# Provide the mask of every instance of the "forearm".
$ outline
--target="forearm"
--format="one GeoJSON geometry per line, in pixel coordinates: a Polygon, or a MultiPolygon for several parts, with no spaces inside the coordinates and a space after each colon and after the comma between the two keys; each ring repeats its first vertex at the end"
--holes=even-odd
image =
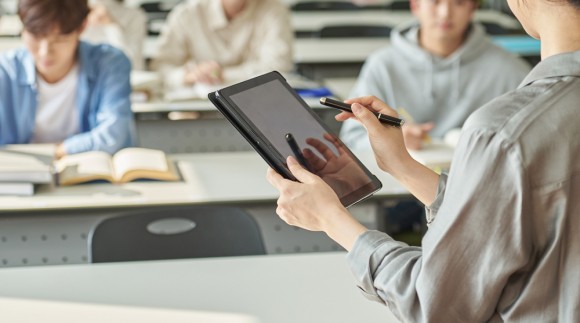
{"type": "Polygon", "coordinates": [[[408,159],[397,167],[396,167],[389,173],[406,188],[414,196],[424,204],[429,205],[435,200],[439,181],[439,175],[424,165],[411,158],[408,159]]]}
{"type": "Polygon", "coordinates": [[[324,230],[328,236],[348,251],[352,249],[357,238],[368,229],[358,222],[346,209],[342,207],[332,214],[336,215],[328,218],[329,220],[324,227],[324,230]]]}

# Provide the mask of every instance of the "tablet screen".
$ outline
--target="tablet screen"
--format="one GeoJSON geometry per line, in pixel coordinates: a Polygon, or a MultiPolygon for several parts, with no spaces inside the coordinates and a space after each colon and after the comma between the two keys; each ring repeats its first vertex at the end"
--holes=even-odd
{"type": "Polygon", "coordinates": [[[287,156],[294,155],[303,166],[319,176],[332,187],[345,206],[349,205],[369,195],[380,188],[380,183],[354,156],[335,135],[330,133],[315,114],[296,95],[291,88],[280,79],[274,79],[237,91],[224,91],[227,95],[227,99],[237,107],[239,113],[252,128],[270,147],[279,163],[284,164],[287,156]]]}
{"type": "MultiPolygon", "coordinates": [[[[286,134],[292,134],[299,148],[303,149],[310,146],[306,143],[306,138],[315,138],[324,142],[326,141],[323,137],[327,131],[321,126],[292,94],[291,92],[287,91],[279,80],[274,80],[264,84],[230,96],[231,100],[238,106],[257,127],[268,140],[275,149],[281,154],[283,159],[287,156],[294,155],[293,151],[286,139],[286,134]]],[[[338,153],[334,145],[328,145],[331,150],[336,154],[338,153]]]]}

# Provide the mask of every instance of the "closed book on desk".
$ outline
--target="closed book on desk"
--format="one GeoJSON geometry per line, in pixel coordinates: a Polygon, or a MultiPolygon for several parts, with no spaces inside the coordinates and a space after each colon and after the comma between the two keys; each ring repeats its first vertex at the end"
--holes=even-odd
{"type": "Polygon", "coordinates": [[[0,182],[0,196],[32,196],[34,193],[34,184],[25,182],[0,182]]]}
{"type": "Polygon", "coordinates": [[[88,182],[104,180],[113,183],[124,183],[139,179],[149,179],[167,181],[174,181],[181,180],[173,163],[168,160],[166,154],[160,150],[156,150],[143,148],[126,148],[121,150],[112,156],[104,152],[97,151],[89,152],[66,156],[55,162],[55,166],[58,176],[59,185],[71,185],[88,182]]]}
{"type": "Polygon", "coordinates": [[[37,158],[21,152],[11,151],[0,151],[0,182],[5,182],[16,183],[20,182],[27,183],[37,183],[39,184],[52,182],[52,178],[51,167],[37,158]]]}

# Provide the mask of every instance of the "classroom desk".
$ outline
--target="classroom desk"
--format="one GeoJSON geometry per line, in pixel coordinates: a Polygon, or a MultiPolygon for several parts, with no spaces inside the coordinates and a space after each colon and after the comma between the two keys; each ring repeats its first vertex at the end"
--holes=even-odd
{"type": "MultiPolygon", "coordinates": [[[[297,12],[292,12],[291,17],[292,25],[295,32],[304,33],[318,31],[324,26],[339,25],[373,25],[396,26],[400,24],[412,22],[416,19],[410,11],[372,10],[364,10],[360,11],[329,11],[297,12]]],[[[486,10],[484,9],[475,11],[474,21],[495,23],[504,28],[509,29],[521,29],[521,26],[516,19],[506,14],[493,10],[486,10]]]]}
{"type": "MultiPolygon", "coordinates": [[[[297,64],[305,64],[362,63],[370,53],[380,48],[389,44],[389,40],[381,38],[329,38],[325,39],[309,38],[299,38],[295,40],[294,61],[297,64]]],[[[539,55],[539,41],[532,38],[526,35],[503,35],[499,36],[492,36],[492,40],[498,45],[511,52],[521,55],[539,55]]],[[[144,42],[144,57],[150,58],[155,57],[158,50],[158,37],[147,37],[144,42]]],[[[19,37],[0,37],[0,52],[24,46],[19,37]]]]}
{"type": "Polygon", "coordinates": [[[10,268],[0,269],[0,296],[34,299],[104,304],[247,314],[258,318],[261,323],[301,323],[316,322],[351,323],[357,322],[374,323],[398,322],[386,306],[366,300],[359,292],[345,261],[346,254],[342,252],[326,253],[267,256],[255,256],[109,264],[60,266],[29,268],[10,268]]]}
{"type": "MultiPolygon", "coordinates": [[[[138,141],[141,146],[149,148],[160,149],[171,154],[182,153],[240,151],[248,151],[253,149],[238,132],[223,116],[208,99],[200,99],[181,102],[166,102],[159,100],[141,103],[134,103],[131,108],[135,114],[138,141]]],[[[338,112],[333,109],[320,105],[318,98],[305,98],[306,102],[329,128],[331,132],[338,134],[341,124],[333,118],[338,112]]]]}
{"type": "MultiPolygon", "coordinates": [[[[255,217],[261,230],[268,254],[339,250],[338,246],[323,233],[306,231],[289,226],[275,215],[278,192],[265,180],[267,165],[255,151],[242,152],[186,154],[171,156],[178,164],[184,179],[180,182],[135,182],[119,185],[104,183],[87,184],[67,187],[40,186],[35,195],[30,197],[0,197],[0,267],[17,266],[87,263],[87,239],[90,229],[105,217],[118,215],[124,212],[153,208],[164,208],[195,204],[206,205],[229,205],[242,208],[255,217]]],[[[409,193],[391,177],[379,170],[371,156],[360,156],[364,163],[383,182],[383,188],[371,198],[352,207],[351,211],[357,219],[370,228],[381,229],[384,225],[383,204],[390,199],[409,198],[409,193]]]]}
{"type": "MultiPolygon", "coordinates": [[[[265,180],[267,165],[255,151],[239,152],[184,154],[170,156],[176,161],[184,181],[176,182],[134,182],[118,185],[99,183],[60,187],[42,185],[33,197],[20,197],[6,196],[0,197],[0,214],[12,211],[57,210],[83,208],[99,209],[97,208],[149,206],[173,204],[205,204],[269,202],[274,201],[278,198],[278,192],[265,180]]],[[[359,156],[363,162],[383,183],[383,188],[375,194],[376,198],[405,195],[409,193],[389,175],[381,171],[371,155],[359,156]]]]}

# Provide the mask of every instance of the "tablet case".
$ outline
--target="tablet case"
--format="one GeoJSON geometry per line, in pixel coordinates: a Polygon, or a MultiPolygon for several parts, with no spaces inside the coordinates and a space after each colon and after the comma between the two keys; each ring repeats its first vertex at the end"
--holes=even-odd
{"type": "Polygon", "coordinates": [[[251,130],[247,129],[242,124],[246,124],[244,120],[232,114],[217,97],[215,91],[208,94],[209,99],[214,105],[250,144],[268,164],[271,167],[284,177],[295,181],[297,180],[287,168],[279,163],[276,159],[272,158],[272,152],[262,143],[257,138],[257,137],[250,134],[251,130]]]}
{"type": "MultiPolygon", "coordinates": [[[[246,122],[243,117],[236,114],[235,109],[231,108],[229,103],[219,95],[221,90],[209,93],[208,98],[226,118],[250,144],[271,167],[284,177],[291,180],[297,181],[287,167],[285,163],[274,157],[278,152],[273,149],[260,139],[260,135],[254,131],[253,127],[246,122]]],[[[371,183],[376,186],[374,190],[361,198],[345,203],[341,198],[341,202],[347,207],[363,200],[371,196],[375,192],[382,187],[381,183],[374,175],[370,174],[364,165],[357,160],[358,163],[371,178],[371,183]]],[[[281,74],[274,71],[237,84],[252,83],[264,78],[275,78],[285,82],[285,84],[289,86],[281,74]]],[[[321,120],[315,117],[322,127],[328,130],[321,120]]],[[[355,160],[357,158],[352,155],[355,160]]]]}

